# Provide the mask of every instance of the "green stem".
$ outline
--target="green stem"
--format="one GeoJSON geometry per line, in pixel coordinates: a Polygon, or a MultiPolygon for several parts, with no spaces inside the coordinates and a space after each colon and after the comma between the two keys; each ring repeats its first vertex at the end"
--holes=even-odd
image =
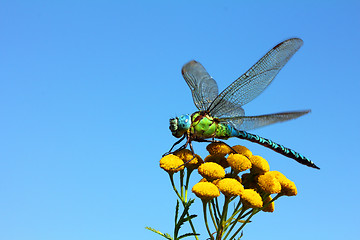
{"type": "Polygon", "coordinates": [[[188,191],[189,183],[190,176],[193,170],[194,169],[187,169],[187,174],[185,184],[185,202],[187,202],[187,195],[188,191]]]}
{"type": "Polygon", "coordinates": [[[183,196],[184,190],[183,180],[184,178],[184,170],[181,170],[180,173],[180,181],[181,195],[182,200],[184,196],[184,194],[183,196]]]}
{"type": "Polygon", "coordinates": [[[214,240],[214,237],[213,237],[209,228],[207,220],[206,205],[208,202],[204,201],[202,201],[203,203],[203,211],[204,219],[207,231],[209,235],[211,240],[214,240]]]}
{"type": "MultiPolygon", "coordinates": [[[[218,216],[221,216],[220,209],[219,210],[219,205],[218,198],[215,198],[215,202],[216,210],[218,216]]],[[[215,212],[215,209],[214,210],[215,212]]]]}
{"type": "Polygon", "coordinates": [[[215,205],[215,202],[212,198],[211,203],[212,207],[213,205],[215,220],[216,218],[216,226],[215,226],[217,230],[217,227],[219,223],[219,215],[216,208],[218,207],[215,205]]]}
{"type": "MultiPolygon", "coordinates": [[[[189,223],[194,234],[197,234],[194,226],[191,219],[190,218],[189,223]]],[[[194,235],[195,239],[198,240],[198,239],[197,235],[194,235]]],[[[188,212],[187,214],[188,218],[190,216],[188,212]]],[[[184,206],[184,201],[183,204],[184,206]]]]}
{"type": "Polygon", "coordinates": [[[251,212],[250,216],[249,216],[241,226],[232,236],[231,238],[230,236],[230,239],[234,239],[235,237],[243,228],[250,220],[252,217],[253,216],[258,212],[261,210],[259,209],[252,209],[251,212]]]}
{"type": "Polygon", "coordinates": [[[240,209],[241,203],[240,197],[237,205],[234,209],[234,212],[232,216],[233,217],[240,211],[244,208],[243,207],[241,208],[240,209]]]}
{"type": "Polygon", "coordinates": [[[212,210],[210,202],[209,201],[209,205],[207,206],[209,206],[209,210],[212,221],[216,230],[218,229],[217,224],[218,224],[217,220],[214,216],[214,214],[212,210]]]}
{"type": "MultiPolygon", "coordinates": [[[[184,208],[186,203],[180,195],[176,188],[173,177],[173,174],[169,173],[169,175],[172,187],[173,187],[173,189],[177,195],[178,197],[181,201],[183,205],[184,208]]],[[[189,223],[194,234],[196,234],[196,231],[191,219],[190,218],[189,223]]],[[[198,240],[198,239],[197,235],[194,235],[195,239],[198,240]]],[[[188,212],[187,215],[188,216],[190,216],[188,212]]]]}
{"type": "Polygon", "coordinates": [[[174,191],[177,195],[179,199],[183,202],[183,201],[179,193],[176,188],[173,177],[173,174],[171,173],[169,173],[169,175],[171,183],[172,186],[174,191]]]}
{"type": "Polygon", "coordinates": [[[284,196],[284,195],[280,193],[276,195],[269,203],[271,203],[278,199],[279,197],[284,196]]]}
{"type": "Polygon", "coordinates": [[[246,208],[244,206],[240,208],[241,204],[241,202],[240,198],[236,206],[233,211],[233,214],[229,218],[227,226],[231,225],[232,224],[231,220],[234,219],[237,214],[244,209],[244,212],[246,208]]]}
{"type": "MultiPolygon", "coordinates": [[[[225,219],[226,219],[223,223],[223,235],[226,231],[227,232],[228,227],[233,223],[234,218],[236,214],[234,213],[237,208],[239,207],[239,202],[235,208],[234,208],[233,212],[229,218],[226,214],[225,219]]],[[[230,196],[228,206],[233,200],[237,197],[231,197],[230,196]]],[[[229,211],[227,208],[227,212],[229,211]]]]}
{"type": "MultiPolygon", "coordinates": [[[[247,209],[244,205],[241,209],[241,211],[238,215],[238,216],[232,224],[232,225],[229,230],[228,229],[226,236],[225,234],[224,240],[227,239],[228,236],[231,232],[235,226],[239,221],[242,217],[242,215],[246,210],[247,209]]],[[[235,216],[234,214],[233,216],[235,216]]]]}
{"type": "Polygon", "coordinates": [[[229,201],[229,197],[226,197],[225,195],[225,199],[223,209],[221,216],[220,222],[218,228],[216,238],[216,240],[221,240],[222,234],[223,236],[224,224],[227,214],[228,207],[229,201]]]}
{"type": "MultiPolygon", "coordinates": [[[[189,182],[190,176],[193,170],[191,170],[187,169],[187,172],[185,184],[185,195],[183,205],[187,202],[187,197],[189,182]]],[[[190,218],[189,223],[194,234],[196,234],[195,228],[190,218]]],[[[194,235],[195,239],[198,240],[198,239],[197,235],[194,235]]],[[[189,213],[186,215],[189,216],[189,213]]]]}
{"type": "Polygon", "coordinates": [[[244,218],[250,214],[252,213],[253,209],[250,210],[242,216],[241,217],[240,219],[244,218]]]}

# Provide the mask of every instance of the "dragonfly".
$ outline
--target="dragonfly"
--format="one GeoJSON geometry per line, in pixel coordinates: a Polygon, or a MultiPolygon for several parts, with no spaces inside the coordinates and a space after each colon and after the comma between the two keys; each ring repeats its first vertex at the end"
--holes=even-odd
{"type": "Polygon", "coordinates": [[[219,94],[218,87],[216,82],[199,62],[193,60],[185,64],[182,69],[182,74],[191,91],[194,103],[198,110],[192,114],[186,114],[170,119],[170,124],[169,128],[173,136],[179,139],[172,147],[168,153],[178,144],[186,138],[186,143],[180,148],[186,148],[188,143],[194,155],[193,148],[191,142],[195,141],[199,142],[216,141],[215,139],[226,139],[234,137],[254,142],[295,160],[301,164],[314,168],[319,169],[311,160],[297,152],[280,144],[276,143],[271,140],[248,132],[248,131],[275,123],[282,122],[297,118],[310,112],[310,110],[285,112],[253,116],[245,116],[245,112],[242,106],[253,100],[268,86],[283,67],[289,60],[300,48],[303,44],[302,40],[298,38],[291,38],[280,43],[273,48],[267,53],[254,65],[219,94]]]}

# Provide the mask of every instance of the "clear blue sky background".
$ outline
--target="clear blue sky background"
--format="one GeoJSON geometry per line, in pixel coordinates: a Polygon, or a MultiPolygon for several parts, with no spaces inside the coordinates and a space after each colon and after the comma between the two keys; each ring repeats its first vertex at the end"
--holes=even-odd
{"type": "MultiPolygon", "coordinates": [[[[230,144],[242,144],[269,160],[272,169],[282,171],[298,185],[298,196],[278,200],[275,213],[257,215],[245,230],[245,239],[359,239],[359,156],[359,103],[360,5],[358,1],[273,1],[269,2],[249,1],[162,1],[0,1],[0,240],[70,240],[161,239],[143,227],[150,226],[172,233],[175,199],[166,173],[159,168],[160,157],[175,141],[168,129],[168,118],[195,111],[190,92],[180,73],[182,65],[193,58],[201,62],[216,80],[221,90],[243,73],[276,44],[290,37],[301,37],[305,44],[285,67],[266,91],[245,107],[246,113],[250,115],[292,110],[312,109],[312,113],[297,120],[260,129],[253,132],[290,147],[309,157],[321,167],[320,171],[306,167],[263,147],[242,140],[231,140],[230,144]]],[[[204,144],[195,144],[195,150],[205,158],[206,154],[204,144]]],[[[208,238],[199,218],[198,224],[203,239],[208,238]]],[[[193,210],[201,215],[199,200],[193,210]]]]}

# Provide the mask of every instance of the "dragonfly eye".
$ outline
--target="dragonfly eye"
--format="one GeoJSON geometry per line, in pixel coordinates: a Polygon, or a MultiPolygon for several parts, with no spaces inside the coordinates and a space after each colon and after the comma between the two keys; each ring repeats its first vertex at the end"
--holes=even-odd
{"type": "Polygon", "coordinates": [[[190,128],[191,124],[191,120],[190,115],[181,115],[178,120],[178,124],[180,128],[186,129],[190,128]]]}
{"type": "Polygon", "coordinates": [[[191,125],[191,122],[190,115],[182,115],[179,117],[170,119],[170,124],[169,128],[172,133],[172,135],[178,138],[184,135],[191,125]]]}

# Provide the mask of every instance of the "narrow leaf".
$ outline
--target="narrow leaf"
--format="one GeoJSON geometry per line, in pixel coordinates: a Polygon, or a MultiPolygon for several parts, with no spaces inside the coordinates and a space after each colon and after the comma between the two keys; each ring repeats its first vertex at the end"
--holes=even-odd
{"type": "Polygon", "coordinates": [[[201,234],[187,233],[185,234],[184,234],[178,237],[178,239],[180,239],[191,236],[198,236],[201,234]]]}
{"type": "Polygon", "coordinates": [[[144,227],[147,229],[160,235],[166,238],[166,239],[173,240],[173,238],[167,233],[163,234],[165,233],[162,233],[159,231],[150,227],[144,227]]]}
{"type": "Polygon", "coordinates": [[[177,239],[177,236],[183,223],[193,218],[195,217],[192,217],[188,219],[187,219],[186,215],[188,215],[188,212],[190,207],[193,202],[194,204],[195,199],[191,199],[186,203],[185,202],[184,207],[183,212],[178,220],[179,221],[175,224],[174,233],[174,238],[177,239]]]}
{"type": "Polygon", "coordinates": [[[173,239],[170,234],[166,233],[164,234],[165,238],[167,238],[169,240],[173,240],[173,239]]]}
{"type": "Polygon", "coordinates": [[[198,216],[194,214],[195,215],[191,215],[187,217],[183,218],[182,223],[184,223],[198,216]]]}
{"type": "Polygon", "coordinates": [[[147,229],[154,232],[159,234],[162,235],[164,235],[159,231],[150,227],[144,227],[147,229]]]}

